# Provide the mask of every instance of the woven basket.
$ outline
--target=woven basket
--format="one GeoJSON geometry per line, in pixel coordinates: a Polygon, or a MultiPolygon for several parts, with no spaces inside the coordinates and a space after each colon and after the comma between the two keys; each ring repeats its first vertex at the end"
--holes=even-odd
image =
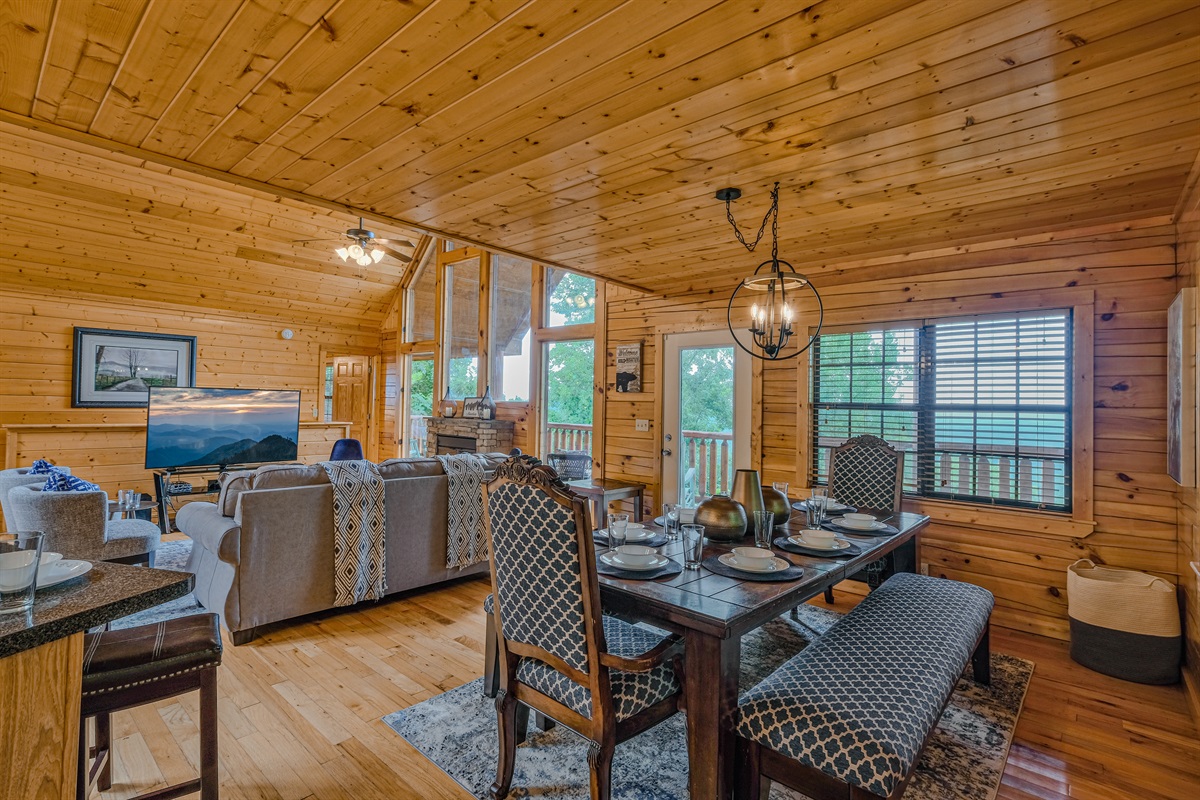
{"type": "Polygon", "coordinates": [[[1098,566],[1088,559],[1081,559],[1068,568],[1067,584],[1072,658],[1087,667],[1112,676],[1137,682],[1158,684],[1173,683],[1178,680],[1182,642],[1179,609],[1175,587],[1167,581],[1142,572],[1098,566]]]}

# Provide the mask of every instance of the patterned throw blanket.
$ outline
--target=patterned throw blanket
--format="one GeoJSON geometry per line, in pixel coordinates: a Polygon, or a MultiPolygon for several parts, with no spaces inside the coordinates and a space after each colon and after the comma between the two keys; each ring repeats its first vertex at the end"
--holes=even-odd
{"type": "Polygon", "coordinates": [[[447,568],[464,568],[488,559],[487,538],[483,529],[483,508],[482,485],[485,474],[486,460],[473,454],[466,453],[451,455],[437,455],[448,478],[447,544],[447,568]]]}
{"type": "Polygon", "coordinates": [[[335,533],[334,552],[335,606],[351,605],[365,599],[381,599],[386,589],[385,556],[384,483],[374,463],[364,460],[321,462],[333,486],[335,533]]]}

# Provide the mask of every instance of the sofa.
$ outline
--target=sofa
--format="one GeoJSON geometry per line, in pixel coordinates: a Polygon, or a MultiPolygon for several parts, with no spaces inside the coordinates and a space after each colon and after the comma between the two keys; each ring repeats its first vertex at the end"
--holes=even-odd
{"type": "MultiPolygon", "coordinates": [[[[333,550],[334,537],[333,488],[322,466],[274,465],[222,476],[222,490],[216,503],[192,502],[177,511],[176,524],[194,543],[187,569],[196,575],[194,596],[203,607],[220,615],[236,646],[252,640],[257,627],[334,607],[333,550]]],[[[388,595],[462,577],[488,573],[487,561],[460,570],[446,568],[448,481],[438,460],[431,458],[390,459],[377,465],[385,486],[385,572],[388,595]]],[[[503,453],[484,454],[490,472],[508,457],[503,453]]]]}

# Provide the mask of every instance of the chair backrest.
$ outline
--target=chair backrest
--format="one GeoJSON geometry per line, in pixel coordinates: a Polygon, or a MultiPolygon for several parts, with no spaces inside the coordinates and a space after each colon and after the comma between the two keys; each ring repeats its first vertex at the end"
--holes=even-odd
{"type": "MultiPolygon", "coordinates": [[[[44,474],[31,474],[29,466],[11,469],[0,470],[0,509],[4,517],[5,530],[10,532],[18,530],[9,499],[9,491],[18,486],[24,486],[43,485],[48,477],[44,474]]],[[[70,472],[65,467],[65,471],[70,472]]]]}
{"type": "Polygon", "coordinates": [[[32,486],[17,486],[9,491],[9,500],[15,520],[17,530],[41,530],[45,535],[44,550],[62,553],[65,557],[97,561],[102,555],[107,524],[108,498],[104,491],[62,492],[44,492],[32,486]]]}
{"type": "Polygon", "coordinates": [[[547,454],[546,458],[549,465],[563,480],[579,480],[587,478],[591,471],[592,463],[590,454],[584,451],[565,451],[547,454]]]}
{"type": "Polygon", "coordinates": [[[335,443],[332,449],[330,459],[331,461],[344,460],[364,460],[364,456],[362,446],[359,440],[355,439],[339,439],[335,443]]]}
{"type": "Polygon", "coordinates": [[[496,618],[502,654],[538,658],[579,683],[590,684],[587,675],[598,670],[599,654],[605,646],[600,619],[599,592],[586,501],[570,492],[551,470],[530,456],[516,456],[502,463],[485,489],[485,510],[491,548],[491,562],[496,618]]]}
{"type": "Polygon", "coordinates": [[[883,439],[870,435],[859,435],[832,449],[830,457],[829,474],[829,496],[845,504],[883,511],[899,511],[901,502],[904,453],[893,448],[883,439]]]}

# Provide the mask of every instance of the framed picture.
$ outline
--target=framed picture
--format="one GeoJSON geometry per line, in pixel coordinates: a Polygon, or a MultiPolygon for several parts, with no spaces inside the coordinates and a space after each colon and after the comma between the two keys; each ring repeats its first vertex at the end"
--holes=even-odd
{"type": "Polygon", "coordinates": [[[1196,348],[1195,289],[1187,288],[1180,292],[1168,309],[1167,454],[1167,466],[1170,477],[1181,486],[1190,487],[1195,485],[1197,452],[1196,429],[1196,348]]]}
{"type": "Polygon", "coordinates": [[[469,397],[463,399],[463,417],[470,419],[479,419],[483,418],[483,397],[469,397]]]}
{"type": "Polygon", "coordinates": [[[641,393],[642,357],[642,346],[640,342],[631,344],[617,345],[616,350],[616,391],[623,393],[641,393]]]}
{"type": "Polygon", "coordinates": [[[196,337],[75,327],[74,331],[72,407],[147,407],[149,386],[190,387],[194,386],[196,363],[196,337]]]}

